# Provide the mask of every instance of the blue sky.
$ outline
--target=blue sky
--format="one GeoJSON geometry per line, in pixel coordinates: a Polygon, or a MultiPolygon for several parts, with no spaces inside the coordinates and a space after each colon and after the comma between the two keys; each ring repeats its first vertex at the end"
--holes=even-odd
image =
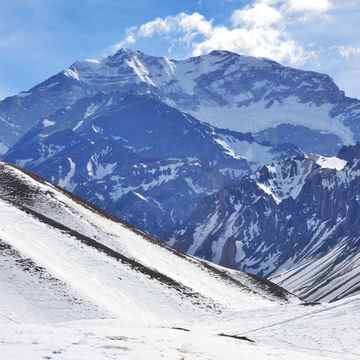
{"type": "Polygon", "coordinates": [[[0,0],[0,98],[27,89],[66,67],[78,59],[104,56],[122,46],[136,48],[153,55],[165,55],[178,58],[205,53],[215,48],[227,49],[243,54],[269,57],[290,66],[329,73],[348,94],[360,98],[360,30],[357,25],[360,19],[360,1],[354,0],[147,0],[0,0]]]}

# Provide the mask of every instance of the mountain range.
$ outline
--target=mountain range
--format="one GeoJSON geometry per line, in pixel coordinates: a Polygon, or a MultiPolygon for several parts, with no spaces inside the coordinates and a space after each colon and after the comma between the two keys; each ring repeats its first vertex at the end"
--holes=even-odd
{"type": "Polygon", "coordinates": [[[271,278],[303,298],[313,301],[333,301],[360,291],[360,283],[359,262],[360,258],[358,230],[360,225],[358,196],[359,188],[360,145],[343,148],[337,157],[301,156],[288,159],[265,166],[251,177],[245,177],[237,183],[199,201],[189,223],[184,227],[177,229],[168,242],[178,249],[223,265],[271,278]]]}
{"type": "Polygon", "coordinates": [[[350,144],[360,139],[359,121],[360,107],[359,100],[346,97],[329,76],[315,72],[303,71],[283,66],[271,60],[243,56],[225,51],[213,51],[207,55],[181,60],[171,60],[164,57],[149,56],[140,52],[121,48],[117,53],[102,60],[86,60],[76,62],[68,68],[29,90],[8,98],[0,102],[0,120],[3,124],[3,131],[0,138],[3,152],[10,147],[41,118],[45,118],[57,111],[73,104],[78,100],[101,92],[108,93],[115,91],[126,93],[132,91],[153,93],[159,96],[163,102],[214,126],[241,132],[252,132],[261,142],[265,141],[277,146],[288,139],[304,151],[332,155],[336,154],[342,144],[350,144]]]}
{"type": "Polygon", "coordinates": [[[42,120],[20,139],[5,155],[5,160],[27,168],[63,187],[93,202],[115,215],[126,220],[141,229],[158,236],[181,224],[189,218],[198,199],[233,183],[238,177],[248,174],[268,162],[301,153],[294,145],[289,144],[270,146],[258,144],[250,134],[244,134],[215,128],[175,109],[170,107],[151,94],[101,94],[80,100],[67,109],[60,110],[47,119],[42,120]]]}
{"type": "Polygon", "coordinates": [[[35,172],[50,182],[68,190],[143,231],[161,239],[177,249],[228,267],[270,278],[305,299],[312,301],[333,301],[359,292],[359,273],[357,269],[359,254],[357,238],[358,220],[357,189],[359,146],[352,146],[360,137],[360,100],[347,98],[328,75],[285,67],[271,60],[241,56],[227,51],[214,51],[206,55],[182,60],[150,56],[137,51],[121,49],[117,53],[102,60],[79,61],[35,87],[0,102],[0,118],[3,128],[0,138],[3,160],[35,172]]]}

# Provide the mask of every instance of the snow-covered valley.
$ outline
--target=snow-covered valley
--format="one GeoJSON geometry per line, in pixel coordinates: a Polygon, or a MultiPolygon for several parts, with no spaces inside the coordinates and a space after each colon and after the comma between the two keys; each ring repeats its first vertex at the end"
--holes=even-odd
{"type": "Polygon", "coordinates": [[[141,360],[146,359],[205,359],[209,360],[226,359],[287,360],[291,359],[308,360],[327,360],[334,359],[357,360],[360,355],[360,347],[359,343],[360,329],[358,318],[360,307],[360,297],[354,297],[335,304],[311,306],[291,305],[276,306],[204,317],[194,316],[191,321],[165,321],[154,323],[137,324],[114,319],[88,320],[41,324],[0,324],[0,351],[4,359],[18,360],[23,359],[36,360],[40,359],[87,360],[116,359],[121,358],[141,360]]]}

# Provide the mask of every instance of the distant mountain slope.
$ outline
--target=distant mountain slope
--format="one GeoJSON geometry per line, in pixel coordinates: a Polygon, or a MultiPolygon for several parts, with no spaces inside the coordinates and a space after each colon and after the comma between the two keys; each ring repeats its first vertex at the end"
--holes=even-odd
{"type": "Polygon", "coordinates": [[[199,201],[188,225],[175,231],[169,243],[179,249],[222,265],[264,276],[272,276],[278,283],[306,299],[314,301],[331,301],[360,292],[360,274],[358,264],[360,258],[359,233],[360,223],[358,198],[360,191],[359,185],[360,145],[350,147],[344,147],[336,158],[327,158],[316,156],[306,156],[289,159],[267,166],[251,178],[245,178],[235,185],[203,199],[199,201]]]}
{"type": "Polygon", "coordinates": [[[131,227],[113,219],[66,193],[37,178],[2,162],[0,168],[0,277],[1,281],[0,310],[0,322],[18,321],[22,322],[57,321],[73,319],[111,317],[132,321],[152,319],[190,317],[195,314],[252,308],[280,303],[297,302],[296,298],[275,285],[243,273],[233,272],[176,252],[163,246],[153,239],[131,227]]]}
{"type": "Polygon", "coordinates": [[[29,90],[8,98],[0,102],[0,118],[3,128],[0,139],[2,153],[11,146],[29,129],[39,120],[46,117],[60,109],[73,104],[80,99],[92,96],[99,92],[109,93],[115,91],[123,93],[134,92],[151,92],[173,107],[192,115],[217,127],[243,132],[255,133],[260,142],[267,141],[274,145],[286,142],[292,142],[306,152],[329,154],[335,154],[342,144],[350,144],[360,139],[359,117],[360,113],[360,101],[346,97],[329,76],[313,72],[302,71],[283,66],[273,61],[242,56],[226,51],[214,51],[209,54],[180,61],[159,57],[149,56],[138,51],[122,49],[115,54],[100,61],[94,60],[78,61],[68,68],[29,90]]]}
{"type": "Polygon", "coordinates": [[[348,243],[346,240],[341,242],[325,255],[308,259],[301,264],[297,265],[282,273],[276,275],[270,278],[273,281],[296,294],[300,297],[309,301],[336,301],[345,297],[360,293],[360,262],[359,243],[351,241],[348,243]]]}
{"type": "Polygon", "coordinates": [[[221,189],[225,186],[232,184],[234,180],[253,171],[275,159],[281,159],[301,152],[294,145],[268,146],[257,144],[251,135],[214,128],[161,102],[157,97],[150,95],[111,93],[97,95],[79,101],[70,107],[61,110],[41,121],[24,135],[6,155],[5,160],[27,168],[94,203],[115,215],[125,219],[137,227],[155,235],[159,235],[186,221],[192,212],[194,204],[198,199],[221,189]]]}

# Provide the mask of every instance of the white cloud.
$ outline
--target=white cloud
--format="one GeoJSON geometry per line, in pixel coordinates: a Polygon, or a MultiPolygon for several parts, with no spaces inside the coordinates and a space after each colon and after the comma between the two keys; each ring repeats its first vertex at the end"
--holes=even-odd
{"type": "Polygon", "coordinates": [[[142,25],[129,28],[121,41],[112,50],[116,50],[120,47],[132,46],[141,48],[143,43],[147,49],[152,40],[155,48],[165,52],[167,48],[172,57],[181,57],[191,55],[200,55],[215,49],[229,50],[240,54],[271,58],[287,65],[300,67],[306,70],[315,70],[330,74],[341,87],[345,89],[348,95],[360,97],[360,86],[357,80],[360,72],[360,29],[354,25],[358,20],[360,5],[360,0],[252,0],[251,4],[235,9],[224,24],[216,24],[215,20],[206,18],[200,13],[187,14],[183,13],[162,18],[157,18],[142,25]]]}
{"type": "Polygon", "coordinates": [[[208,52],[214,49],[228,50],[239,53],[259,57],[264,57],[291,64],[299,64],[312,54],[308,53],[292,39],[285,34],[274,28],[267,28],[257,27],[248,29],[242,28],[229,29],[225,27],[216,27],[209,38],[201,42],[194,44],[193,51],[193,55],[197,56],[208,52]]]}
{"type": "Polygon", "coordinates": [[[197,56],[215,49],[228,50],[242,54],[260,57],[265,57],[293,65],[302,64],[308,57],[312,56],[312,51],[307,52],[288,34],[284,25],[282,9],[283,1],[275,0],[258,0],[253,5],[234,11],[229,20],[232,26],[220,25],[214,25],[213,21],[196,12],[191,14],[181,13],[163,18],[157,18],[139,26],[128,29],[126,35],[119,44],[115,45],[112,50],[133,44],[139,39],[157,37],[170,42],[170,48],[183,43],[189,55],[197,56]]]}
{"type": "Polygon", "coordinates": [[[134,26],[127,29],[125,37],[119,42],[105,51],[105,55],[111,52],[113,52],[123,47],[126,47],[135,43],[138,39],[143,38],[162,37],[170,40],[171,43],[180,42],[190,47],[195,37],[197,36],[210,37],[213,30],[212,20],[206,20],[204,16],[196,12],[192,14],[180,13],[175,16],[170,16],[163,18],[158,17],[148,22],[143,24],[138,27],[134,26]]]}
{"type": "Polygon", "coordinates": [[[332,6],[330,0],[288,0],[288,2],[287,6],[289,11],[300,12],[309,12],[322,13],[326,12],[330,10],[332,6]]]}
{"type": "Polygon", "coordinates": [[[281,20],[282,16],[281,12],[265,3],[257,3],[252,7],[248,7],[244,9],[235,10],[232,15],[232,21],[235,26],[256,27],[266,27],[274,24],[281,20]]]}
{"type": "Polygon", "coordinates": [[[195,12],[195,13],[189,15],[185,13],[180,13],[175,16],[169,16],[165,18],[157,18],[154,20],[144,24],[139,27],[138,34],[140,36],[147,37],[151,37],[155,35],[164,34],[175,33],[179,32],[185,34],[190,35],[194,34],[209,35],[212,29],[212,22],[205,19],[203,15],[195,12]]]}
{"type": "Polygon", "coordinates": [[[227,24],[216,24],[213,19],[209,19],[197,12],[190,14],[182,12],[174,16],[159,17],[141,25],[127,29],[125,36],[112,50],[116,50],[120,47],[135,46],[141,40],[148,44],[150,39],[154,39],[154,44],[161,44],[162,48],[167,47],[169,53],[173,56],[201,55],[215,49],[227,50],[246,55],[271,58],[287,65],[304,67],[310,70],[320,66],[324,72],[331,68],[338,62],[330,57],[336,56],[344,61],[355,55],[360,55],[360,44],[355,44],[351,46],[342,46],[344,36],[340,34],[336,25],[341,21],[343,32],[348,28],[342,19],[349,14],[353,13],[354,8],[359,9],[358,0],[347,0],[346,4],[341,0],[253,0],[251,4],[235,10],[230,14],[227,24]],[[322,38],[329,37],[329,33],[336,41],[332,44],[328,42],[325,46],[322,42],[322,38]]]}

